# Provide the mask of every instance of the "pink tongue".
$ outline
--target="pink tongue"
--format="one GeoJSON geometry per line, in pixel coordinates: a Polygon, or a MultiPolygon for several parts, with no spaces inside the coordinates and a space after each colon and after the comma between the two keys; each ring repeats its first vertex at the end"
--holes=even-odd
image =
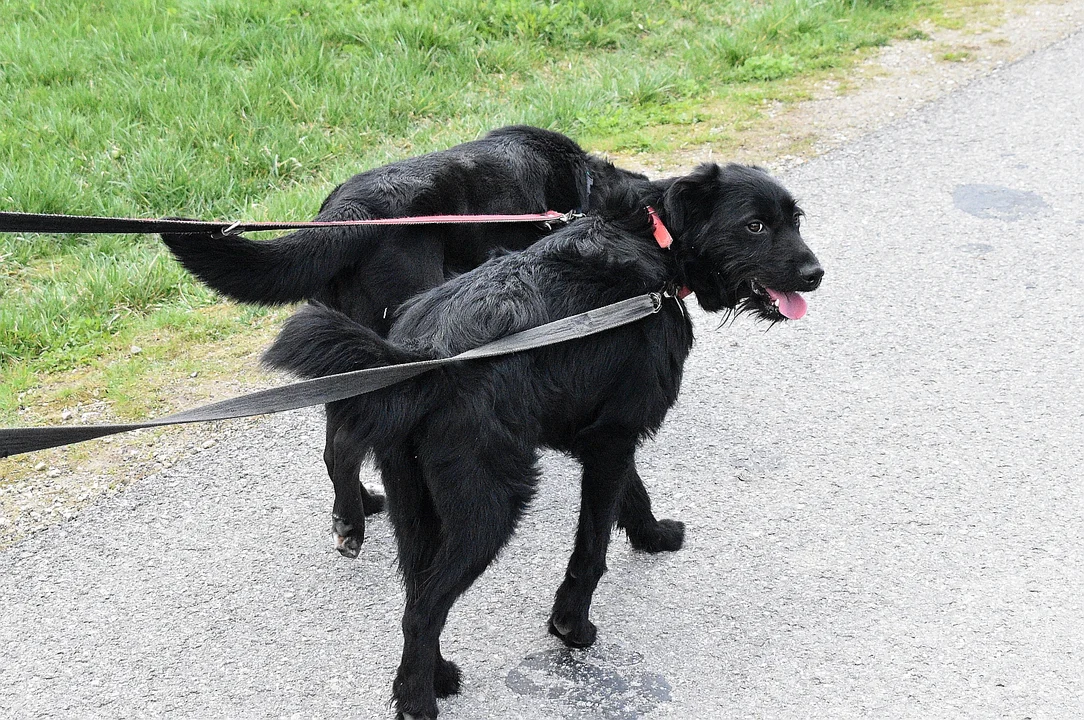
{"type": "Polygon", "coordinates": [[[807,304],[805,300],[799,293],[793,292],[780,292],[769,288],[765,288],[770,297],[774,300],[777,305],[779,312],[785,317],[792,320],[797,320],[802,318],[805,314],[807,310],[807,304]]]}

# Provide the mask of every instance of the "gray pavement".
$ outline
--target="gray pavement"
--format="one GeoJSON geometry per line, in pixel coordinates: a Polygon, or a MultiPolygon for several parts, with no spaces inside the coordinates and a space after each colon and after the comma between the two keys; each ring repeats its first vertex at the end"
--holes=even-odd
{"type": "MultiPolygon", "coordinates": [[[[544,621],[572,544],[577,468],[563,457],[546,456],[543,491],[505,555],[455,607],[441,647],[465,670],[463,695],[441,703],[445,718],[625,718],[1078,717],[1084,715],[1084,401],[1084,271],[1084,35],[1078,34],[783,178],[807,209],[806,235],[828,271],[805,320],[768,330],[744,318],[718,329],[717,319],[697,314],[698,337],[680,402],[657,439],[642,449],[639,463],[660,515],[687,522],[687,547],[671,556],[645,556],[616,541],[593,608],[600,641],[590,652],[568,652],[545,633],[544,621]]],[[[15,717],[220,717],[387,718],[391,679],[400,653],[400,593],[388,520],[375,518],[359,561],[334,555],[326,527],[331,493],[320,460],[323,424],[316,410],[262,420],[222,424],[218,444],[0,555],[0,715],[15,717]]]]}

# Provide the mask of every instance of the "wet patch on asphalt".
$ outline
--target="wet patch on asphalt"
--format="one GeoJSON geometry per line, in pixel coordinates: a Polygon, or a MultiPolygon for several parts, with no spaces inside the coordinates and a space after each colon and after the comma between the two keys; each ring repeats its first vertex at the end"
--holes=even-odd
{"type": "Polygon", "coordinates": [[[953,200],[956,208],[974,216],[984,219],[1017,220],[1034,215],[1049,208],[1044,199],[1035,192],[1016,190],[1000,186],[979,184],[958,185],[953,191],[953,200]]]}
{"type": "Polygon", "coordinates": [[[565,706],[561,714],[568,720],[591,719],[610,720],[637,720],[671,699],[671,686],[663,675],[642,667],[643,655],[615,645],[596,646],[585,650],[557,648],[531,654],[510,671],[504,682],[516,694],[555,701],[565,706]]]}

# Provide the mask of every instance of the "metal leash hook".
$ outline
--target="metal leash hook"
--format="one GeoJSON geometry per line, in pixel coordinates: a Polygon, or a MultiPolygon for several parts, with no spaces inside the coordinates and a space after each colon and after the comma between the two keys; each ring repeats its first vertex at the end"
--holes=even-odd
{"type": "Polygon", "coordinates": [[[560,223],[564,225],[568,225],[575,220],[586,217],[586,214],[575,210],[571,210],[551,220],[543,222],[542,224],[546,229],[548,231],[553,231],[555,223],[560,223]]]}
{"type": "MultiPolygon", "coordinates": [[[[662,299],[673,298],[679,310],[684,318],[686,315],[686,311],[684,305],[681,301],[684,296],[677,285],[671,283],[666,286],[660,295],[662,299]]],[[[661,306],[661,299],[660,301],[660,308],[661,306]]]]}
{"type": "Polygon", "coordinates": [[[240,228],[242,224],[241,222],[235,222],[225,228],[211,233],[211,239],[218,240],[234,235],[239,234],[238,228],[240,228]]]}

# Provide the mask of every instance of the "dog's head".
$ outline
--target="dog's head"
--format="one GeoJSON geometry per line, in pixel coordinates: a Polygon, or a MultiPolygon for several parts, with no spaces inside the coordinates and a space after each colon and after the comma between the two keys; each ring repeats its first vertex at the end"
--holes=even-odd
{"type": "Polygon", "coordinates": [[[751,312],[766,320],[798,319],[805,314],[806,303],[800,292],[816,290],[824,273],[820,263],[801,237],[799,229],[802,212],[790,194],[763,170],[756,167],[732,164],[722,167],[710,162],[671,183],[663,196],[664,219],[675,240],[673,249],[680,257],[682,280],[695,294],[700,305],[707,311],[734,310],[738,312],[751,312]]]}

